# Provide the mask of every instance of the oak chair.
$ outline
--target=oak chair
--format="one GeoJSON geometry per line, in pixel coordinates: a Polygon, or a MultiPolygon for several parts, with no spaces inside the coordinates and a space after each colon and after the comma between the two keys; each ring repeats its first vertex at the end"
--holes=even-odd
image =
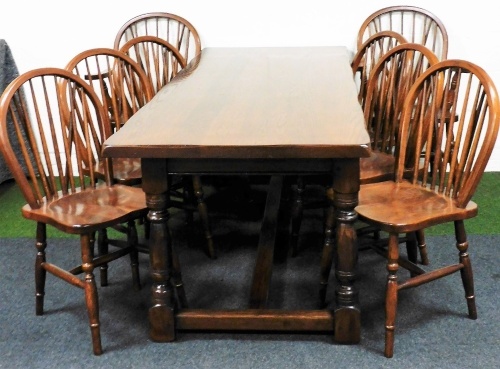
{"type": "Polygon", "coordinates": [[[389,234],[388,249],[379,249],[375,243],[373,248],[387,258],[387,276],[385,336],[385,357],[393,357],[395,323],[398,296],[400,291],[421,285],[460,271],[465,292],[469,316],[472,320],[477,318],[472,272],[464,221],[477,215],[478,207],[471,199],[483,174],[497,138],[500,116],[500,103],[495,86],[484,70],[470,62],[459,60],[446,60],[432,66],[421,75],[407,94],[399,126],[400,145],[397,151],[396,162],[393,180],[361,186],[359,204],[356,209],[360,220],[389,234]],[[415,257],[409,253],[406,258],[400,254],[398,237],[402,233],[411,233],[434,225],[453,222],[459,258],[458,263],[430,270],[415,265],[415,257]],[[397,273],[400,267],[410,270],[410,277],[400,281],[397,273]],[[445,113],[459,118],[453,124],[443,119],[445,113]]]}
{"type": "MultiPolygon", "coordinates": [[[[65,68],[86,80],[96,91],[105,109],[109,114],[113,132],[119,130],[128,120],[132,115],[153,98],[157,90],[151,85],[151,80],[157,78],[153,74],[159,71],[138,62],[122,51],[110,48],[93,48],[81,52],[72,58],[67,64],[65,68]]],[[[181,208],[188,207],[190,212],[198,209],[207,242],[207,253],[212,257],[214,247],[211,233],[206,205],[202,196],[201,183],[198,177],[190,177],[192,184],[185,180],[185,185],[196,189],[197,198],[193,196],[197,205],[187,204],[182,201],[172,201],[172,205],[181,208]]],[[[116,182],[137,187],[142,183],[142,175],[140,159],[134,158],[116,158],[112,163],[116,182]]],[[[184,60],[177,51],[173,51],[175,61],[166,54],[162,54],[162,58],[173,62],[173,67],[185,66],[184,60]],[[176,57],[180,57],[177,62],[176,57]]],[[[100,157],[97,162],[93,163],[95,173],[102,177],[104,173],[103,168],[103,161],[100,157]]],[[[150,38],[143,39],[139,38],[142,45],[148,45],[150,38]]],[[[108,242],[118,245],[122,242],[117,239],[109,239],[108,242]]],[[[145,220],[145,232],[147,238],[149,234],[147,220],[145,220]]],[[[100,233],[100,237],[107,237],[105,228],[100,233]]],[[[150,48],[151,52],[166,51],[162,48],[154,50],[150,48]]],[[[126,229],[119,227],[113,228],[126,233],[126,229]]],[[[139,45],[135,39],[128,46],[139,45]]],[[[139,56],[128,49],[134,57],[139,56]]],[[[147,247],[141,247],[141,251],[146,251],[147,247]]],[[[140,61],[145,64],[145,58],[140,61]]],[[[151,53],[147,56],[154,57],[151,53]]],[[[171,68],[168,73],[173,73],[171,68]]],[[[173,185],[172,188],[180,188],[173,185]]],[[[176,191],[174,195],[179,196],[176,191]]],[[[150,45],[157,45],[155,42],[150,45]]],[[[153,62],[149,58],[148,62],[153,62]]]]}
{"type": "Polygon", "coordinates": [[[356,52],[351,63],[354,79],[358,89],[358,99],[363,109],[364,106],[364,101],[366,93],[366,89],[370,73],[376,64],[384,54],[397,45],[408,42],[403,36],[398,33],[391,31],[381,31],[369,37],[359,48],[356,52]]]}
{"type": "MultiPolygon", "coordinates": [[[[143,69],[132,58],[117,50],[109,48],[93,48],[81,52],[74,56],[67,64],[65,68],[85,80],[95,91],[108,114],[112,127],[112,132],[118,131],[134,113],[151,100],[154,94],[152,87],[143,69]]],[[[120,158],[113,161],[114,180],[119,183],[129,185],[140,185],[142,177],[139,159],[120,158]]],[[[100,176],[104,176],[103,160],[99,158],[98,162],[91,164],[95,165],[94,171],[100,176]]]]}
{"type": "Polygon", "coordinates": [[[134,288],[140,288],[135,220],[147,215],[145,197],[141,189],[113,183],[112,165],[106,160],[104,181],[100,181],[92,167],[85,168],[88,162],[96,161],[101,148],[101,142],[111,135],[109,119],[96,94],[84,80],[66,70],[55,68],[43,68],[26,72],[14,80],[5,90],[0,100],[0,149],[27,203],[22,209],[23,216],[36,222],[36,260],[35,264],[36,314],[41,316],[44,312],[45,281],[47,272],[84,291],[94,355],[102,354],[100,330],[98,294],[93,270],[125,255],[130,255],[134,288]],[[81,260],[77,266],[68,270],[48,262],[46,225],[54,227],[63,232],[80,236],[81,260]],[[107,245],[99,245],[99,255],[94,255],[94,233],[102,229],[124,223],[128,224],[127,247],[107,253],[107,245]],[[13,125],[16,135],[9,138],[7,124],[13,125]],[[22,156],[15,155],[13,149],[16,145],[22,148],[22,156]]]}
{"type": "MultiPolygon", "coordinates": [[[[390,180],[394,177],[395,156],[401,143],[398,133],[400,116],[404,106],[404,101],[412,85],[424,71],[439,62],[434,53],[422,45],[413,43],[405,43],[395,47],[387,52],[376,65],[371,73],[367,88],[364,112],[365,121],[371,140],[371,147],[372,151],[369,157],[360,159],[360,182],[361,188],[365,185],[390,180]]],[[[331,248],[326,248],[323,252],[321,265],[320,280],[320,304],[325,305],[326,292],[333,259],[331,248]]],[[[428,263],[425,238],[420,230],[399,239],[400,243],[405,242],[409,239],[416,242],[407,242],[407,246],[415,262],[417,249],[420,250],[423,265],[428,263]]],[[[380,246],[386,243],[384,239],[380,239],[378,228],[371,225],[365,226],[361,221],[357,231],[362,247],[365,243],[377,242],[380,246]]],[[[333,229],[333,214],[327,214],[325,228],[333,229]]],[[[326,244],[331,246],[331,242],[326,244]]]]}
{"type": "MultiPolygon", "coordinates": [[[[125,43],[119,50],[126,54],[139,64],[145,72],[153,89],[153,93],[155,94],[182,70],[186,65],[186,60],[174,46],[161,38],[154,36],[138,36],[125,43]]],[[[215,258],[215,253],[207,208],[203,196],[202,184],[200,176],[181,176],[183,177],[173,179],[170,187],[171,191],[171,205],[177,208],[185,209],[190,223],[192,219],[192,213],[197,210],[200,216],[204,231],[207,243],[207,253],[211,258],[215,258]]]]}
{"type": "Polygon", "coordinates": [[[376,11],[367,17],[362,24],[359,29],[357,37],[357,48],[360,49],[363,44],[368,38],[376,33],[389,30],[401,34],[408,42],[419,43],[424,45],[435,53],[439,60],[446,60],[448,51],[448,36],[447,31],[443,23],[436,15],[425,9],[413,6],[391,6],[376,11]]]}
{"type": "Polygon", "coordinates": [[[127,21],[118,31],[114,43],[114,49],[120,49],[127,42],[134,38],[141,36],[156,36],[166,41],[175,47],[183,57],[187,63],[197,56],[201,53],[201,42],[200,37],[195,27],[187,20],[177,15],[164,12],[152,12],[139,15],[127,21]]]}
{"type": "Polygon", "coordinates": [[[119,50],[126,54],[139,64],[146,74],[155,94],[174,77],[176,76],[178,72],[186,66],[186,60],[180,53],[177,48],[168,42],[156,36],[140,36],[132,39],[125,43],[119,50]]]}
{"type": "MultiPolygon", "coordinates": [[[[401,35],[392,31],[381,31],[371,36],[359,49],[354,56],[351,65],[353,75],[358,91],[358,100],[363,108],[364,104],[368,79],[372,69],[384,54],[395,46],[406,42],[405,38],[401,35]]],[[[294,205],[292,213],[291,231],[289,241],[289,246],[292,256],[298,255],[298,246],[299,232],[302,220],[302,214],[305,209],[327,208],[328,204],[324,196],[320,195],[320,199],[314,200],[310,199],[304,200],[306,190],[306,186],[311,187],[310,185],[318,182],[317,178],[311,180],[306,177],[299,176],[295,185],[294,198],[294,205]]],[[[323,186],[329,186],[329,181],[325,178],[325,182],[323,186]]],[[[319,196],[308,196],[311,198],[319,196]]]]}
{"type": "MultiPolygon", "coordinates": [[[[387,51],[372,69],[367,87],[364,108],[365,120],[371,139],[372,152],[370,156],[360,159],[360,185],[385,180],[392,178],[394,163],[394,150],[398,143],[396,136],[399,116],[405,96],[414,81],[424,70],[438,61],[436,56],[423,45],[412,43],[403,43],[387,51]]],[[[295,200],[294,208],[292,212],[291,241],[292,255],[296,255],[300,227],[302,220],[303,205],[304,181],[299,178],[295,200]]],[[[332,256],[332,250],[324,250],[320,279],[320,304],[324,306],[330,270],[333,261],[332,256]]],[[[334,214],[325,214],[325,226],[327,230],[333,227],[334,214]]],[[[329,178],[322,177],[313,179],[314,183],[329,186],[329,178]]],[[[359,236],[374,232],[372,228],[360,227],[358,231],[359,236]]],[[[326,191],[331,200],[334,195],[332,189],[328,188],[326,191]]],[[[327,202],[321,201],[321,206],[327,206],[327,202]]],[[[354,74],[356,69],[352,68],[354,74]]]]}

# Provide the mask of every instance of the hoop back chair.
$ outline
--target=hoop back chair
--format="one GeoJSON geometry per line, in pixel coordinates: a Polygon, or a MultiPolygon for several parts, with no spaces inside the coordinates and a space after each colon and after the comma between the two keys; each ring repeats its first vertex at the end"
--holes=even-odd
{"type": "MultiPolygon", "coordinates": [[[[404,98],[414,80],[429,66],[438,62],[437,57],[423,45],[412,43],[403,43],[392,48],[385,53],[374,67],[370,74],[370,79],[367,85],[364,110],[367,127],[371,137],[372,152],[369,157],[360,159],[360,184],[363,184],[391,179],[393,174],[394,166],[394,147],[398,144],[396,137],[398,122],[404,98]]],[[[296,256],[300,226],[302,221],[304,184],[303,180],[298,182],[296,197],[292,213],[291,242],[292,253],[296,256]]],[[[320,278],[320,305],[323,306],[325,302],[327,286],[332,263],[333,251],[330,247],[324,250],[320,278]]],[[[325,229],[333,229],[334,214],[325,214],[325,229]]],[[[313,181],[324,186],[329,186],[329,180],[325,177],[318,178],[316,176],[313,181]]],[[[372,233],[373,229],[363,227],[358,231],[361,235],[372,233]]],[[[334,195],[330,187],[326,191],[331,200],[334,195]]],[[[327,203],[323,200],[319,205],[327,208],[327,203]]]]}
{"type": "MultiPolygon", "coordinates": [[[[156,78],[160,75],[161,82],[165,83],[166,78],[176,74],[178,67],[185,66],[185,61],[174,48],[172,54],[153,54],[165,51],[164,41],[154,38],[154,42],[149,36],[145,38],[140,37],[131,41],[128,45],[128,50],[134,57],[143,56],[144,58],[140,60],[141,64],[122,51],[109,48],[96,48],[83,51],[72,58],[68,63],[65,68],[88,81],[97,93],[110,117],[114,131],[119,130],[133,114],[153,98],[156,92],[157,83],[156,78]],[[144,49],[139,52],[143,53],[138,55],[129,48],[151,46],[150,52],[144,55],[144,49]],[[171,63],[167,67],[163,63],[156,68],[155,63],[161,60],[171,63]],[[164,67],[168,69],[168,75],[163,76],[157,73],[167,73],[164,67]],[[151,80],[155,80],[155,88],[151,85],[151,80]],[[153,45],[161,45],[161,48],[153,48],[153,45]]],[[[196,196],[190,196],[197,205],[185,205],[184,201],[172,201],[171,205],[180,208],[187,208],[191,214],[196,208],[199,212],[207,244],[207,252],[211,258],[215,256],[207,209],[203,197],[203,193],[199,176],[192,176],[189,188],[194,188],[196,196]]],[[[115,158],[112,162],[115,182],[136,187],[142,183],[142,174],[140,158],[115,158]]],[[[96,173],[102,177],[104,172],[103,160],[101,159],[92,164],[96,173]]],[[[107,241],[118,246],[122,240],[114,239],[107,241]]],[[[100,233],[100,237],[107,237],[105,228],[100,233]]],[[[173,184],[171,189],[179,189],[181,185],[173,184]]],[[[149,234],[146,220],[145,225],[146,238],[149,234]]],[[[126,232],[122,227],[113,227],[119,231],[126,232]]],[[[141,251],[146,251],[148,247],[141,247],[141,251]]],[[[175,198],[184,196],[174,193],[175,198]]]]}
{"type": "Polygon", "coordinates": [[[98,296],[93,269],[125,255],[130,254],[134,286],[137,290],[140,286],[134,220],[146,216],[147,212],[145,197],[141,189],[112,183],[112,166],[107,161],[105,181],[100,181],[92,168],[83,169],[88,162],[96,160],[101,149],[101,141],[110,136],[108,117],[95,93],[85,81],[66,70],[55,68],[43,68],[30,71],[19,76],[5,90],[0,100],[0,149],[27,203],[22,209],[22,216],[36,222],[36,260],[35,267],[36,301],[36,315],[42,315],[44,311],[45,281],[47,272],[75,286],[84,290],[94,355],[102,354],[101,345],[98,296]],[[81,264],[67,271],[47,260],[47,224],[63,232],[80,236],[81,264]],[[123,223],[129,223],[128,247],[109,253],[94,255],[94,235],[97,230],[123,223]],[[7,135],[7,125],[13,125],[16,133],[15,138],[7,135]],[[22,148],[22,156],[15,156],[13,149],[16,145],[22,148]],[[76,149],[79,144],[83,145],[83,149],[76,149]]]}
{"type": "Polygon", "coordinates": [[[113,132],[118,131],[125,122],[153,97],[153,90],[143,69],[135,60],[115,49],[109,48],[93,48],[81,52],[76,55],[66,64],[65,68],[87,81],[100,97],[105,110],[109,112],[110,120],[114,126],[113,132]]]}
{"type": "MultiPolygon", "coordinates": [[[[143,69],[131,58],[117,50],[109,48],[94,48],[77,53],[68,63],[65,68],[88,82],[100,98],[102,104],[109,115],[113,132],[118,131],[127,120],[153,97],[153,90],[143,69]]],[[[139,159],[119,158],[113,160],[114,179],[119,183],[129,185],[137,185],[141,183],[142,175],[139,159]]],[[[102,177],[104,175],[103,160],[93,163],[96,173],[102,177]]]]}
{"type": "Polygon", "coordinates": [[[186,66],[186,62],[184,58],[176,48],[166,41],[155,36],[140,36],[130,40],[119,49],[126,54],[139,64],[145,72],[148,77],[154,93],[155,94],[174,77],[176,76],[178,72],[186,66]]]}
{"type": "MultiPolygon", "coordinates": [[[[401,113],[404,107],[404,101],[412,85],[425,70],[438,63],[438,59],[431,50],[422,45],[413,43],[404,43],[391,49],[381,58],[372,71],[368,84],[364,112],[365,120],[371,139],[371,147],[372,151],[369,157],[360,159],[360,180],[361,188],[365,185],[394,179],[395,155],[400,144],[400,139],[398,135],[401,113]]],[[[326,242],[327,247],[323,250],[320,277],[320,304],[324,306],[333,257],[332,242],[326,242]]],[[[420,233],[400,238],[399,242],[404,242],[411,239],[407,244],[412,260],[416,261],[417,247],[420,251],[425,264],[428,263],[424,236],[420,233]]],[[[359,237],[374,234],[373,238],[367,236],[368,242],[385,243],[379,236],[379,229],[370,225],[368,226],[359,226],[357,232],[359,237]]],[[[326,216],[325,229],[334,229],[334,214],[329,212],[326,216]]]]}
{"type": "Polygon", "coordinates": [[[398,295],[400,291],[427,283],[460,271],[465,292],[469,316],[472,320],[477,318],[472,272],[464,221],[477,215],[477,206],[471,199],[484,172],[497,138],[500,118],[500,103],[495,86],[484,70],[470,62],[459,60],[447,60],[434,65],[422,74],[409,91],[405,101],[399,131],[400,146],[396,155],[397,160],[393,180],[361,186],[357,210],[360,220],[389,233],[388,249],[378,251],[387,258],[386,320],[385,325],[385,357],[393,357],[395,323],[398,295]],[[409,254],[407,259],[400,255],[398,237],[399,233],[412,232],[439,224],[454,222],[456,245],[459,252],[458,263],[427,271],[413,263],[409,254]],[[409,270],[411,275],[408,279],[400,281],[397,274],[399,266],[409,270]],[[444,112],[459,118],[453,124],[442,119],[444,112]]]}
{"type": "Polygon", "coordinates": [[[365,100],[364,115],[366,124],[371,140],[372,157],[364,160],[362,165],[361,184],[377,182],[392,178],[394,165],[394,153],[398,143],[397,133],[399,126],[400,115],[403,108],[403,103],[409,90],[418,77],[427,69],[439,61],[433,52],[423,45],[412,43],[406,43],[397,46],[388,51],[375,66],[370,76],[365,100]],[[387,160],[381,159],[372,160],[380,155],[389,155],[390,168],[386,167],[387,160]]]}
{"type": "Polygon", "coordinates": [[[358,99],[362,107],[364,107],[364,102],[368,80],[372,69],[384,54],[397,45],[407,42],[405,38],[398,33],[391,31],[381,31],[369,37],[359,48],[353,58],[351,65],[355,82],[358,88],[358,99]]]}
{"type": "Polygon", "coordinates": [[[448,48],[448,36],[447,31],[443,23],[436,15],[425,9],[412,6],[391,6],[376,11],[366,18],[360,27],[357,37],[357,49],[361,48],[362,44],[371,36],[378,32],[388,30],[396,32],[402,35],[408,42],[419,43],[424,45],[435,53],[439,60],[443,60],[447,58],[448,48]]]}
{"type": "Polygon", "coordinates": [[[194,26],[187,20],[180,16],[164,12],[152,12],[136,16],[125,23],[118,31],[114,43],[114,48],[119,49],[127,42],[132,39],[141,36],[156,36],[168,42],[176,48],[187,62],[200,54],[201,50],[201,43],[199,35],[194,26]]]}

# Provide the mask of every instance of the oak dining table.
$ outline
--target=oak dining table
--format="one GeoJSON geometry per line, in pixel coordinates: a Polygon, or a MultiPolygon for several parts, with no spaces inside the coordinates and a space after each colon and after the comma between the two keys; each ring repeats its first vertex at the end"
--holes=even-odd
{"type": "Polygon", "coordinates": [[[152,281],[151,302],[149,310],[150,336],[153,341],[164,342],[175,341],[177,330],[195,330],[324,331],[333,333],[334,342],[352,344],[360,341],[360,309],[356,285],[357,241],[354,226],[359,187],[359,158],[369,156],[370,145],[350,65],[350,52],[345,46],[313,46],[309,47],[208,47],[170,82],[165,86],[119,130],[104,142],[103,156],[115,158],[141,158],[142,184],[149,210],[150,231],[149,248],[152,281]],[[169,212],[169,177],[173,175],[199,175],[269,175],[271,179],[257,252],[257,260],[247,308],[222,310],[194,309],[176,305],[174,287],[182,283],[173,267],[172,242],[168,226],[169,212]],[[274,247],[283,177],[330,174],[335,197],[330,201],[331,210],[335,212],[335,229],[326,229],[325,247],[331,247],[335,241],[335,300],[332,308],[305,310],[267,309],[266,303],[271,266],[269,260],[274,247]]]}

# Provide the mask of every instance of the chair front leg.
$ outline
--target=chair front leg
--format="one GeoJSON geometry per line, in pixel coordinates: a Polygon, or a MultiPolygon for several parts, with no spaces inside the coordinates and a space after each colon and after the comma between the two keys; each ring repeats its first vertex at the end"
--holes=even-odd
{"type": "Polygon", "coordinates": [[[43,265],[46,261],[46,257],[45,250],[47,245],[46,242],[46,224],[38,222],[37,224],[36,245],[37,252],[35,264],[35,275],[36,297],[36,315],[43,315],[44,305],[44,300],[46,275],[46,271],[43,265]]]}
{"type": "Polygon", "coordinates": [[[398,263],[399,253],[399,248],[398,233],[391,233],[389,236],[388,250],[387,255],[387,266],[388,274],[386,294],[385,309],[386,318],[385,327],[385,349],[384,353],[387,358],[391,358],[393,356],[394,346],[394,337],[396,313],[397,307],[398,291],[397,272],[399,267],[398,263]]]}
{"type": "Polygon", "coordinates": [[[88,234],[85,234],[80,237],[81,250],[82,268],[84,275],[85,284],[84,285],[85,299],[89,320],[89,324],[91,332],[93,351],[96,356],[102,354],[102,349],[100,333],[99,308],[97,289],[93,272],[94,268],[93,259],[94,259],[93,244],[91,241],[92,237],[88,234]]]}
{"type": "Polygon", "coordinates": [[[455,222],[456,246],[459,251],[459,260],[463,267],[460,271],[468,308],[468,314],[471,319],[477,319],[477,311],[475,301],[474,289],[473,274],[470,260],[468,252],[468,242],[463,221],[455,221],[455,222]]]}

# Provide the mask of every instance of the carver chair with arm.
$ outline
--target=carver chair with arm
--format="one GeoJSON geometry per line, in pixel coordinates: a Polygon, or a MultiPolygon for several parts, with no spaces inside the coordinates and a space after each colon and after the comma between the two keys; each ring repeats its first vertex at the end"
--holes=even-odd
{"type": "Polygon", "coordinates": [[[394,176],[392,180],[365,185],[360,188],[359,203],[356,209],[360,220],[389,234],[388,249],[373,247],[387,259],[388,276],[385,303],[386,318],[385,325],[385,357],[393,357],[395,323],[398,297],[400,291],[427,283],[460,271],[465,292],[469,317],[475,320],[477,316],[471,264],[465,227],[465,220],[477,216],[478,207],[471,199],[483,174],[497,138],[500,118],[500,102],[493,82],[483,69],[472,63],[461,60],[446,60],[432,66],[421,75],[407,94],[399,126],[400,145],[397,152],[394,176]],[[404,257],[399,249],[399,235],[445,223],[453,223],[458,251],[458,263],[430,269],[417,266],[410,255],[404,257]],[[459,117],[453,125],[442,119],[444,113],[459,117]],[[400,266],[410,271],[409,279],[397,275],[400,266]]]}
{"type": "Polygon", "coordinates": [[[36,222],[36,260],[35,264],[36,314],[43,315],[46,276],[47,272],[84,291],[94,354],[98,355],[102,353],[100,334],[99,305],[94,269],[125,255],[130,255],[134,285],[136,289],[140,288],[138,264],[137,239],[134,223],[136,219],[146,216],[147,209],[142,189],[113,183],[112,165],[106,160],[104,181],[99,180],[92,167],[84,168],[89,162],[97,160],[101,147],[101,141],[110,136],[108,117],[95,93],[85,81],[66,70],[55,68],[44,68],[29,71],[16,78],[5,90],[0,101],[0,149],[27,203],[22,209],[22,216],[36,222]],[[47,224],[63,232],[80,236],[81,259],[74,268],[65,269],[50,262],[46,230],[47,224]],[[95,256],[93,247],[95,231],[123,223],[128,224],[127,247],[95,256]],[[8,124],[14,125],[16,136],[7,136],[8,124]],[[13,149],[16,145],[22,148],[22,156],[15,155],[13,149]]]}

